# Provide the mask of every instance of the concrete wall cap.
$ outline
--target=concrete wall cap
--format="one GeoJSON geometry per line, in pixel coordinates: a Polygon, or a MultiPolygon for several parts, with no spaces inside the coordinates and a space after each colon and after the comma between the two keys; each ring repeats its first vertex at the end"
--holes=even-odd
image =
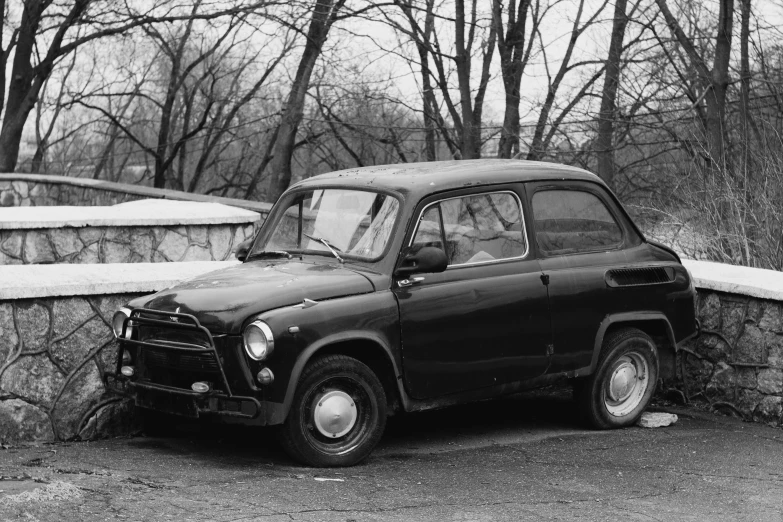
{"type": "Polygon", "coordinates": [[[712,262],[683,259],[683,265],[691,272],[696,288],[749,296],[757,298],[783,301],[783,273],[778,271],[725,264],[712,262]]]}
{"type": "Polygon", "coordinates": [[[229,267],[238,264],[236,260],[230,261],[211,261],[156,263],[77,264],[39,265],[15,265],[3,266],[0,270],[0,300],[7,300],[62,296],[115,294],[132,293],[151,293],[167,288],[178,282],[212,271],[229,267]]]}
{"type": "Polygon", "coordinates": [[[145,199],[108,206],[79,207],[69,206],[0,207],[0,229],[9,230],[78,227],[172,226],[189,225],[247,224],[261,220],[261,215],[256,212],[216,203],[151,199],[145,199]]]}
{"type": "Polygon", "coordinates": [[[269,203],[179,191],[170,189],[163,189],[146,186],[75,177],[59,175],[13,173],[0,173],[0,182],[25,181],[23,182],[74,186],[119,193],[138,195],[150,198],[160,198],[172,200],[179,200],[222,203],[231,206],[247,209],[267,214],[273,205],[269,203]]]}

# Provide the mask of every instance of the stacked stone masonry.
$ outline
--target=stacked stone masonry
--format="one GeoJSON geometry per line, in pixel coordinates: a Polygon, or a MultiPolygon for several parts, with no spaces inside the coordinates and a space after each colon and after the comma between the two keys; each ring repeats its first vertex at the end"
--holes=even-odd
{"type": "Polygon", "coordinates": [[[116,364],[117,347],[110,326],[113,313],[136,295],[120,295],[27,299],[0,302],[0,442],[12,445],[20,442],[84,439],[125,434],[134,430],[133,405],[106,390],[102,377],[116,364]]]}
{"type": "Polygon", "coordinates": [[[97,227],[9,230],[0,230],[0,265],[21,264],[69,263],[89,264],[94,263],[162,262],[183,261],[220,261],[232,258],[235,247],[256,232],[253,224],[223,224],[217,225],[154,226],[150,227],[97,227]]]}
{"type": "Polygon", "coordinates": [[[63,184],[17,180],[19,181],[0,181],[0,206],[5,207],[34,206],[58,206],[62,205],[71,206],[107,206],[119,203],[144,199],[150,196],[139,195],[123,192],[107,191],[107,190],[63,184]]]}
{"type": "Polygon", "coordinates": [[[680,382],[678,386],[688,401],[705,401],[715,409],[736,413],[745,418],[783,426],[783,306],[780,302],[699,289],[697,310],[702,329],[698,337],[688,342],[680,352],[680,382]]]}

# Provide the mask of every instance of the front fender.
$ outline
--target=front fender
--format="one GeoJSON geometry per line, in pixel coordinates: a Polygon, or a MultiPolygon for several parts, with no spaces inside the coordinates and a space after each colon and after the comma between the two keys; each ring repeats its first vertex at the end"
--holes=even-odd
{"type": "Polygon", "coordinates": [[[270,326],[275,336],[275,350],[263,364],[271,369],[275,376],[275,383],[263,388],[264,400],[280,405],[269,409],[267,424],[278,424],[283,422],[291,406],[299,379],[308,362],[324,348],[346,341],[360,341],[380,347],[393,368],[395,381],[400,374],[401,362],[399,347],[399,320],[397,303],[392,293],[386,290],[377,292],[323,301],[308,307],[297,305],[269,311],[258,316],[270,326]]]}

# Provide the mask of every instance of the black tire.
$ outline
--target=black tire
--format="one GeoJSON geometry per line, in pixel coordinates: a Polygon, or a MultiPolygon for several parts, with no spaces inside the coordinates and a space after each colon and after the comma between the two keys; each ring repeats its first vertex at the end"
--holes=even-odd
{"type": "Polygon", "coordinates": [[[328,355],[309,363],[300,377],[291,408],[285,421],[278,433],[281,445],[291,457],[301,463],[315,467],[352,466],[368,457],[380,439],[385,428],[387,409],[385,393],[379,380],[369,367],[357,360],[343,355],[328,355]],[[331,429],[339,430],[338,433],[327,434],[331,429]],[[329,409],[330,403],[335,408],[329,409]],[[317,417],[319,410],[322,415],[317,417]]]}
{"type": "Polygon", "coordinates": [[[635,424],[648,405],[654,393],[659,373],[659,362],[657,349],[652,339],[644,332],[635,328],[625,328],[611,333],[604,341],[596,370],[592,375],[577,380],[574,384],[574,394],[582,420],[590,426],[597,429],[608,429],[619,428],[635,424]]]}

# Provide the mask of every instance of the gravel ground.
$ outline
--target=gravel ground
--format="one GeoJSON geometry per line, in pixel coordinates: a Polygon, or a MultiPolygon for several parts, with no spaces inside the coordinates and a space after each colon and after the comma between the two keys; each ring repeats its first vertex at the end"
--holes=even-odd
{"type": "Polygon", "coordinates": [[[538,394],[392,418],[380,446],[366,463],[352,468],[322,470],[297,466],[281,453],[270,430],[182,425],[174,436],[166,438],[142,437],[0,449],[0,520],[47,521],[75,520],[362,521],[503,521],[536,520],[783,521],[783,430],[690,410],[676,410],[680,420],[671,427],[649,429],[636,427],[613,431],[587,431],[576,423],[572,403],[560,394],[538,394]]]}

